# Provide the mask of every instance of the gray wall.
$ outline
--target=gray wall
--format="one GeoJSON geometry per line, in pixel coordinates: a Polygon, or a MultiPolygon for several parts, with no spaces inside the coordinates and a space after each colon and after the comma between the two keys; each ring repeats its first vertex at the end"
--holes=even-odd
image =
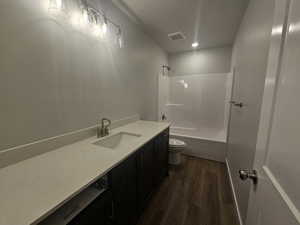
{"type": "Polygon", "coordinates": [[[274,8],[274,1],[264,0],[251,0],[240,28],[234,45],[232,65],[235,70],[235,81],[233,91],[233,100],[243,102],[246,106],[242,108],[232,107],[230,121],[228,143],[229,141],[227,157],[230,168],[242,219],[245,221],[247,212],[249,193],[251,182],[244,182],[239,179],[238,174],[238,169],[252,169],[255,151],[262,98],[264,87],[269,50],[274,8]]]}
{"type": "Polygon", "coordinates": [[[1,29],[0,42],[0,122],[1,126],[0,135],[0,150],[41,139],[58,135],[67,132],[95,125],[101,117],[105,116],[114,120],[139,113],[143,119],[155,120],[157,116],[157,76],[161,69],[161,65],[167,63],[167,57],[164,51],[160,48],[108,0],[100,0],[101,6],[110,18],[122,26],[124,37],[124,48],[120,50],[112,39],[106,42],[97,40],[88,32],[82,28],[76,30],[70,23],[70,19],[66,17],[51,17],[46,6],[47,0],[0,0],[0,25],[1,29]]]}
{"type": "Polygon", "coordinates": [[[195,74],[218,73],[225,73],[230,72],[231,68],[231,59],[232,47],[230,46],[219,48],[215,48],[203,49],[196,51],[190,51],[181,53],[177,53],[169,54],[169,64],[171,67],[171,71],[170,75],[188,75],[195,74]]]}

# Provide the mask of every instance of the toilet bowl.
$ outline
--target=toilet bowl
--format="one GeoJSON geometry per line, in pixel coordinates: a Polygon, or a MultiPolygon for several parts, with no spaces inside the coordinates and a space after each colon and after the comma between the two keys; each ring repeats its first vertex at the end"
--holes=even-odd
{"type": "Polygon", "coordinates": [[[186,143],[182,141],[177,139],[172,138],[170,139],[169,140],[169,164],[174,165],[179,165],[181,162],[181,154],[186,146],[186,143]]]}

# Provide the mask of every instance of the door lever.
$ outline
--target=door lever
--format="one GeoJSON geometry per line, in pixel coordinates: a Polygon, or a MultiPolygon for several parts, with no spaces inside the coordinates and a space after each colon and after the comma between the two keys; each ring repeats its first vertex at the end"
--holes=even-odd
{"type": "Polygon", "coordinates": [[[246,181],[244,180],[251,179],[255,185],[256,183],[257,185],[258,179],[257,171],[255,170],[239,170],[239,175],[241,180],[246,181]]]}
{"type": "Polygon", "coordinates": [[[236,106],[241,108],[245,105],[241,102],[239,103],[234,103],[234,106],[236,106]]]}

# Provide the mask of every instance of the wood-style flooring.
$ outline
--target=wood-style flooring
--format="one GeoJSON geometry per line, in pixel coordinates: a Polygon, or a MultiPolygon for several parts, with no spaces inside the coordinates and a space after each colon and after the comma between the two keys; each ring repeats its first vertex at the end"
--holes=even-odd
{"type": "Polygon", "coordinates": [[[231,191],[225,164],[207,160],[192,157],[184,156],[182,165],[177,167],[170,167],[170,174],[155,193],[149,205],[140,219],[139,225],[238,225],[238,221],[235,212],[233,198],[231,191]]]}

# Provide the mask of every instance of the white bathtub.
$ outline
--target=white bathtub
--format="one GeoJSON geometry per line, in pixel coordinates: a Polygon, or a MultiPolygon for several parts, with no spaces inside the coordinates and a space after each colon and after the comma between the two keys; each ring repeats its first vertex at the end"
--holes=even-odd
{"type": "Polygon", "coordinates": [[[225,162],[226,152],[226,134],[224,131],[209,129],[198,130],[192,129],[184,129],[173,127],[171,127],[170,131],[171,137],[184,141],[187,145],[186,150],[185,148],[184,154],[202,158],[221,162],[225,162]]]}

